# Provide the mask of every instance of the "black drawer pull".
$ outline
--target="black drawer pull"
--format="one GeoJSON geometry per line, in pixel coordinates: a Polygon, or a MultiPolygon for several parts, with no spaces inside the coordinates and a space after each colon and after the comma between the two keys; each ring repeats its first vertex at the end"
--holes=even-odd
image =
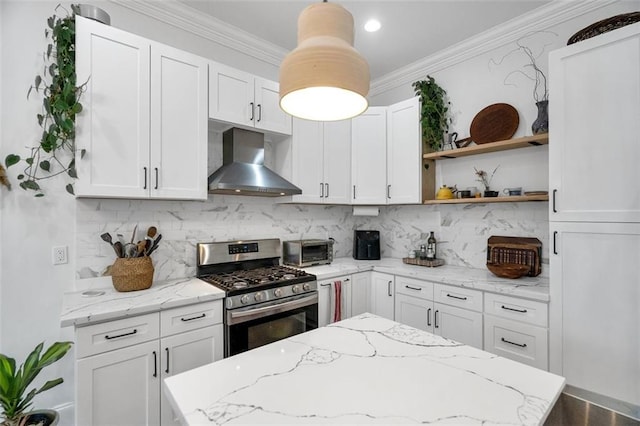
{"type": "Polygon", "coordinates": [[[137,329],[135,329],[131,332],[122,334],[114,336],[105,335],[105,339],[109,340],[127,336],[137,334],[137,329]]]}
{"type": "Polygon", "coordinates": [[[169,358],[169,348],[165,348],[166,354],[166,366],[165,373],[169,374],[169,367],[170,363],[169,358]]]}
{"type": "Polygon", "coordinates": [[[527,344],[520,344],[513,342],[507,340],[503,338],[501,338],[501,341],[505,343],[506,343],[519,347],[523,348],[527,347],[527,344]]]}
{"type": "Polygon", "coordinates": [[[421,291],[422,289],[423,288],[408,286],[410,285],[405,285],[405,289],[406,288],[413,290],[421,291]]]}
{"type": "Polygon", "coordinates": [[[427,326],[430,327],[431,325],[431,310],[433,309],[429,308],[428,307],[427,316],[427,326]]]}
{"type": "Polygon", "coordinates": [[[438,323],[438,314],[439,310],[436,310],[434,314],[434,324],[435,328],[439,328],[438,323]]]}
{"type": "Polygon", "coordinates": [[[156,351],[153,351],[154,363],[154,370],[153,377],[157,377],[157,355],[156,351]]]}
{"type": "Polygon", "coordinates": [[[181,321],[186,322],[194,320],[199,319],[206,317],[206,315],[207,314],[203,313],[200,315],[195,317],[187,318],[181,318],[181,321]]]}
{"type": "Polygon", "coordinates": [[[522,310],[517,309],[504,306],[503,304],[501,307],[502,309],[516,312],[521,313],[527,313],[528,311],[526,309],[522,310]]]}
{"type": "Polygon", "coordinates": [[[447,297],[456,299],[461,300],[467,300],[467,297],[461,297],[453,295],[447,293],[447,297]]]}

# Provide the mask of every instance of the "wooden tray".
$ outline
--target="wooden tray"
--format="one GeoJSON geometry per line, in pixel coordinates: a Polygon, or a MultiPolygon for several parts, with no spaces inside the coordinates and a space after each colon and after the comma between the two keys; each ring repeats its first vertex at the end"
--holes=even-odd
{"type": "Polygon", "coordinates": [[[488,106],[481,110],[474,118],[471,124],[470,130],[471,138],[476,144],[481,144],[510,139],[515,133],[519,124],[519,115],[516,109],[511,105],[504,103],[497,103],[488,106]]]}
{"type": "Polygon", "coordinates": [[[414,265],[430,267],[435,267],[444,265],[445,263],[443,259],[437,259],[431,260],[415,258],[403,258],[403,262],[406,264],[410,264],[414,265]]]}

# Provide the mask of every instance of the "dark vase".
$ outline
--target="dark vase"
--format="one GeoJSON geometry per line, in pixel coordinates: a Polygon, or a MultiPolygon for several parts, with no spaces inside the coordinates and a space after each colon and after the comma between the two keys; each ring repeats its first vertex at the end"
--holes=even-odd
{"type": "Polygon", "coordinates": [[[532,127],[533,134],[548,133],[548,100],[536,102],[538,113],[536,120],[533,122],[532,127]]]}

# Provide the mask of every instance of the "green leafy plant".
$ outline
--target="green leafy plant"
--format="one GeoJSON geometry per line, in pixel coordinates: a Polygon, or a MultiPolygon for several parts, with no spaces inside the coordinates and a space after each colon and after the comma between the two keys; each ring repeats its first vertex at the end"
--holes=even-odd
{"type": "MultiPolygon", "coordinates": [[[[27,98],[33,91],[43,95],[42,112],[37,115],[38,124],[43,130],[39,143],[30,148],[30,154],[24,158],[17,154],[8,154],[4,160],[7,168],[24,161],[26,165],[23,172],[17,175],[21,189],[36,191],[35,197],[40,197],[44,195],[39,181],[65,173],[72,178],[77,178],[75,163],[75,116],[83,109],[79,99],[86,85],[76,86],[75,60],[75,16],[79,9],[77,5],[71,5],[72,13],[62,17],[54,15],[48,18],[45,35],[50,41],[44,54],[44,72],[35,76],[34,84],[28,89],[27,98]]],[[[69,183],[66,187],[67,192],[74,195],[73,184],[69,183]]]]}
{"type": "Polygon", "coordinates": [[[448,118],[448,114],[450,102],[446,101],[446,91],[437,84],[433,77],[427,75],[427,79],[418,81],[412,83],[416,95],[420,96],[421,104],[421,119],[422,135],[423,141],[435,151],[440,150],[443,142],[444,133],[448,131],[451,120],[448,118]]]}
{"type": "Polygon", "coordinates": [[[72,342],[54,342],[42,355],[43,343],[38,344],[27,357],[22,365],[16,369],[16,360],[0,353],[0,405],[3,410],[4,421],[1,425],[19,425],[24,417],[35,396],[62,383],[64,379],[60,378],[47,381],[40,389],[33,388],[27,393],[27,389],[42,369],[61,359],[70,349],[72,342]]]}

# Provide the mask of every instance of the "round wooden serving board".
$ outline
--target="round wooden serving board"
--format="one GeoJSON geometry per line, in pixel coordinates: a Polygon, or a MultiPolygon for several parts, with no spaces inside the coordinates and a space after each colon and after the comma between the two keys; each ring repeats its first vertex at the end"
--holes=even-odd
{"type": "Polygon", "coordinates": [[[481,110],[474,118],[471,124],[470,130],[471,138],[476,144],[481,144],[510,139],[515,133],[519,124],[519,115],[517,111],[513,106],[503,103],[497,103],[488,106],[481,110]]]}

